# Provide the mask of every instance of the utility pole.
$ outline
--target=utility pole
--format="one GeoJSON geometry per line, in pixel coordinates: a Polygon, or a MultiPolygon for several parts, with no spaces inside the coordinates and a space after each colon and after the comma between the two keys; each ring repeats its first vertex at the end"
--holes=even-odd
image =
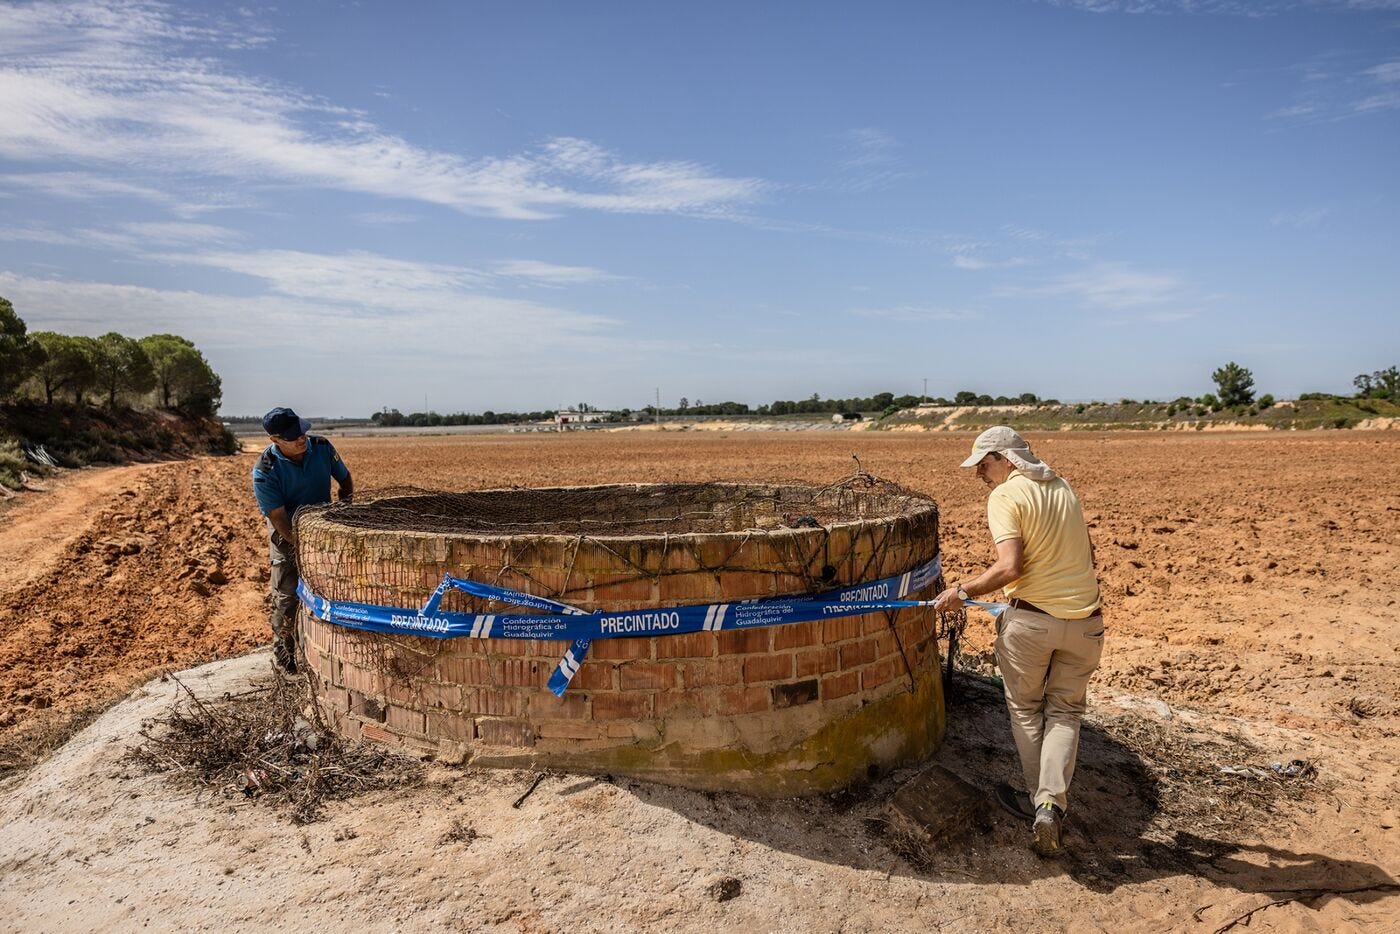
{"type": "Polygon", "coordinates": [[[656,403],[654,413],[654,422],[659,425],[660,413],[660,405],[659,386],[655,390],[656,403]]]}
{"type": "Polygon", "coordinates": [[[928,379],[923,377],[923,395],[921,399],[921,405],[926,404],[927,398],[927,387],[928,379]]]}

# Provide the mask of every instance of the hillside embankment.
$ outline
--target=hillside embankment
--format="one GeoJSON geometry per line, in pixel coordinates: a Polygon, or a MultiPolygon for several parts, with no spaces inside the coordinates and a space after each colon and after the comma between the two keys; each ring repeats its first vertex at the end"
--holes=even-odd
{"type": "Polygon", "coordinates": [[[1400,429],[1400,403],[1378,399],[1327,398],[1283,401],[1215,409],[1198,404],[1133,401],[991,406],[924,406],[901,410],[879,420],[866,423],[871,429],[898,431],[978,431],[1001,423],[1023,431],[1242,431],[1345,429],[1352,428],[1367,430],[1400,429]]]}
{"type": "Polygon", "coordinates": [[[151,462],[211,454],[236,454],[239,444],[217,418],[187,415],[169,410],[139,410],[64,403],[47,404],[30,401],[0,404],[0,499],[9,491],[40,485],[53,469],[151,462]]]}

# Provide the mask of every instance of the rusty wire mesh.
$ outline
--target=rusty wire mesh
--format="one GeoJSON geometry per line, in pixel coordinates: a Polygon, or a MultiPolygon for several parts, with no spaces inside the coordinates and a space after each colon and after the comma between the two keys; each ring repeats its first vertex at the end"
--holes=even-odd
{"type": "Polygon", "coordinates": [[[861,473],[824,487],[794,484],[735,484],[729,483],[633,484],[537,489],[516,488],[480,491],[447,492],[408,487],[387,488],[360,495],[354,503],[334,503],[302,510],[308,521],[327,522],[362,530],[501,535],[548,534],[607,536],[715,534],[823,526],[879,518],[913,515],[936,507],[928,498],[870,474],[861,473]]]}

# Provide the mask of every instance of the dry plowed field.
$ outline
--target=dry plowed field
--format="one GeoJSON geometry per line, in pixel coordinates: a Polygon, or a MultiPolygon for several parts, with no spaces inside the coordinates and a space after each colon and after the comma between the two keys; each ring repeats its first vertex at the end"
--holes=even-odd
{"type": "MultiPolygon", "coordinates": [[[[992,929],[1217,930],[1253,909],[1252,929],[1372,930],[1400,923],[1400,769],[1400,480],[1400,432],[1191,435],[1062,433],[1031,437],[1036,451],[1070,480],[1086,505],[1105,594],[1109,636],[1103,666],[1092,684],[1094,715],[1105,721],[1131,712],[1158,741],[1187,750],[1213,736],[1239,735],[1272,760],[1310,759],[1319,777],[1305,793],[1275,800],[1248,826],[1219,826],[1204,844],[1200,820],[1172,835],[1171,797],[1135,792],[1106,742],[1086,742],[1072,799],[1080,821],[1067,840],[1080,856],[1045,865],[1024,854],[1019,828],[1003,823],[961,842],[946,861],[914,868],[837,804],[750,804],[643,786],[604,785],[538,804],[548,819],[577,821],[565,852],[537,833],[538,815],[476,819],[491,837],[449,852],[413,826],[395,825],[420,845],[393,841],[347,804],[320,839],[257,810],[237,818],[259,841],[270,887],[285,879],[283,895],[248,887],[236,915],[198,914],[174,870],[232,843],[199,824],[200,807],[178,803],[183,827],[148,858],[143,877],[169,879],[166,890],[132,882],[119,899],[121,873],[94,871],[80,839],[63,858],[34,826],[52,794],[34,792],[46,764],[0,784],[0,824],[27,814],[0,842],[0,925],[79,927],[115,919],[122,926],[253,928],[325,917],[368,922],[366,929],[448,927],[507,930],[618,929],[992,929]],[[511,891],[425,887],[421,866],[458,859],[462,873],[491,873],[511,891]],[[701,880],[730,873],[745,880],[742,896],[719,904],[674,873],[701,880]],[[336,863],[329,836],[353,822],[362,838],[336,863]],[[375,889],[358,872],[377,833],[375,889]],[[301,895],[322,876],[335,882],[335,899],[301,895]],[[109,899],[104,910],[63,907],[87,896],[109,899]],[[164,898],[188,914],[142,914],[164,898]],[[662,869],[644,864],[648,845],[670,862],[662,869]],[[1142,811],[1131,829],[1114,817],[1142,811]]],[[[253,455],[75,472],[0,512],[0,739],[23,744],[87,707],[107,704],[154,674],[243,653],[265,641],[265,545],[248,486],[253,455]]],[[[338,439],[360,489],[400,485],[453,489],[643,481],[836,480],[862,468],[930,495],[942,506],[944,559],[951,578],[983,568],[993,554],[985,526],[985,488],[957,467],[971,436],[666,432],[338,439]]],[[[945,765],[1014,774],[1003,713],[971,689],[966,713],[952,706],[945,765]]],[[[502,778],[437,778],[395,813],[394,821],[443,820],[425,795],[463,800],[454,782],[500,783],[502,778]]],[[[976,613],[968,626],[969,664],[990,648],[991,620],[976,613]]],[[[111,774],[83,794],[125,799],[122,782],[157,782],[111,774]]],[[[1133,767],[1168,788],[1172,764],[1157,759],[1133,767]]],[[[97,850],[114,862],[123,853],[116,830],[97,850]]],[[[70,820],[86,806],[65,797],[70,820]]]]}

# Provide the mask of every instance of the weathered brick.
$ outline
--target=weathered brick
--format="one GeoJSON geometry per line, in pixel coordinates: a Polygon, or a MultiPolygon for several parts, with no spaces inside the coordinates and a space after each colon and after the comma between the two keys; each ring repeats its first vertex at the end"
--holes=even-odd
{"type": "Polygon", "coordinates": [[[889,629],[889,622],[885,613],[879,613],[877,614],[871,614],[861,617],[862,621],[862,635],[871,635],[881,632],[887,632],[889,629]]]}
{"type": "Polygon", "coordinates": [[[362,721],[352,716],[347,715],[341,722],[338,731],[343,739],[352,742],[356,742],[363,738],[362,729],[363,725],[362,721]]]}
{"type": "Polygon", "coordinates": [[[861,617],[845,617],[823,621],[823,642],[829,644],[846,641],[860,636],[862,631],[861,617]]]}
{"type": "Polygon", "coordinates": [[[327,685],[322,692],[322,700],[327,709],[340,713],[349,711],[349,694],[345,689],[327,685]]]}
{"type": "Polygon", "coordinates": [[[623,719],[637,719],[651,716],[653,708],[653,695],[649,693],[605,694],[595,694],[592,699],[594,720],[623,719]]]}
{"type": "Polygon", "coordinates": [[[528,699],[528,713],[533,719],[586,719],[590,716],[589,695],[585,693],[580,693],[572,683],[570,689],[561,697],[556,697],[550,692],[540,692],[531,694],[528,699]]]}
{"type": "Polygon", "coordinates": [[[897,655],[881,660],[860,671],[862,690],[869,690],[906,674],[902,658],[897,655]]]}
{"type": "Polygon", "coordinates": [[[848,670],[868,664],[874,661],[877,657],[875,640],[871,639],[864,639],[858,642],[848,643],[840,647],[840,663],[842,669],[848,670]]]}
{"type": "Polygon", "coordinates": [[[546,663],[536,660],[512,658],[493,660],[497,678],[497,683],[504,686],[544,687],[552,670],[546,663]]]}
{"type": "Polygon", "coordinates": [[[687,689],[738,684],[742,674],[742,659],[730,657],[703,661],[689,661],[684,664],[683,682],[687,689]]]}
{"type": "Polygon", "coordinates": [[[884,658],[888,656],[898,654],[900,650],[899,640],[894,632],[890,630],[886,630],[877,634],[874,638],[876,646],[877,658],[884,658]]]}
{"type": "Polygon", "coordinates": [[[425,715],[420,711],[414,710],[394,704],[390,704],[387,709],[387,726],[391,729],[396,731],[421,735],[425,734],[425,715]]]}
{"type": "Polygon", "coordinates": [[[386,711],[385,706],[380,700],[373,696],[366,695],[358,691],[352,689],[347,691],[349,698],[349,708],[350,712],[364,719],[383,723],[386,718],[386,711]]]}
{"type": "Polygon", "coordinates": [[[836,671],[839,667],[839,651],[837,647],[825,647],[795,652],[795,676],[799,678],[836,671]]]}
{"type": "Polygon", "coordinates": [[[489,659],[482,657],[446,657],[438,660],[437,665],[438,676],[440,680],[468,686],[479,686],[493,684],[494,680],[489,659]]]}
{"type": "Polygon", "coordinates": [[[464,743],[476,740],[476,722],[472,717],[457,713],[443,712],[428,712],[426,719],[427,735],[432,738],[464,743]]]}
{"type": "Polygon", "coordinates": [[[706,603],[722,598],[724,591],[719,578],[710,572],[682,574],[667,574],[661,578],[658,597],[661,604],[670,606],[706,603]]]}
{"type": "Polygon", "coordinates": [[[526,711],[525,692],[520,690],[502,687],[494,688],[475,688],[464,693],[465,711],[477,715],[515,717],[524,716],[526,711]]]}
{"type": "Polygon", "coordinates": [[[859,689],[860,679],[860,674],[857,670],[824,676],[821,681],[821,695],[823,700],[832,700],[855,693],[859,689]]]}
{"type": "Polygon", "coordinates": [[[434,682],[422,682],[416,686],[416,706],[423,708],[431,708],[461,710],[463,706],[463,689],[460,685],[434,682]]]}
{"type": "Polygon", "coordinates": [[[391,732],[376,724],[370,723],[362,723],[360,729],[361,734],[364,739],[373,741],[383,744],[397,746],[402,745],[403,738],[391,732]]]}
{"type": "Polygon", "coordinates": [[[718,651],[722,655],[769,652],[771,632],[768,627],[754,627],[747,629],[723,631],[718,634],[718,651]]]}
{"type": "Polygon", "coordinates": [[[633,638],[602,639],[592,642],[588,656],[601,660],[627,660],[651,658],[652,641],[650,637],[633,638]]]}
{"type": "Polygon", "coordinates": [[[340,660],[329,654],[322,654],[318,671],[322,679],[327,683],[335,684],[342,683],[340,673],[340,660]]]}
{"type": "Polygon", "coordinates": [[[781,709],[817,701],[819,690],[819,683],[817,679],[811,679],[773,686],[771,690],[773,709],[781,709]]]}
{"type": "Polygon", "coordinates": [[[751,684],[791,678],[793,674],[793,657],[790,653],[780,655],[758,655],[745,658],[743,676],[745,682],[751,684]]]}
{"type": "Polygon", "coordinates": [[[570,682],[569,691],[611,690],[614,688],[614,671],[617,666],[604,662],[593,661],[590,657],[580,668],[570,682]]]}
{"type": "Polygon", "coordinates": [[[662,637],[657,640],[656,653],[658,658],[677,658],[710,657],[715,655],[717,650],[717,640],[715,632],[698,632],[662,637]]]}
{"type": "Polygon", "coordinates": [[[672,663],[661,663],[635,661],[620,665],[619,671],[621,691],[640,690],[662,690],[674,687],[676,679],[676,666],[672,663]]]}
{"type": "Polygon", "coordinates": [[[775,627],[773,635],[773,650],[778,651],[794,648],[816,645],[821,641],[821,621],[811,621],[800,623],[788,624],[775,627]]]}
{"type": "Polygon", "coordinates": [[[488,639],[474,639],[469,642],[482,654],[487,655],[517,657],[524,657],[532,655],[531,640],[523,639],[510,639],[490,638],[488,639]]]}
{"type": "Polygon", "coordinates": [[[656,601],[659,587],[657,582],[649,578],[633,579],[606,583],[595,583],[593,601],[609,605],[609,609],[620,610],[634,609],[656,601]]]}
{"type": "Polygon", "coordinates": [[[700,692],[675,690],[655,694],[655,716],[662,718],[694,719],[701,716],[707,711],[713,709],[713,704],[708,701],[707,695],[700,692]]]}
{"type": "Polygon", "coordinates": [[[770,691],[766,687],[743,686],[719,689],[709,695],[710,709],[705,712],[712,715],[735,715],[760,712],[770,709],[771,701],[770,691]]]}
{"type": "Polygon", "coordinates": [[[368,694],[377,694],[381,692],[381,679],[377,675],[362,668],[345,663],[342,667],[343,684],[349,689],[368,694]]]}
{"type": "Polygon", "coordinates": [[[604,731],[601,725],[590,721],[572,720],[540,720],[535,725],[535,732],[537,737],[541,739],[551,739],[555,738],[584,740],[601,738],[604,731]]]}
{"type": "Polygon", "coordinates": [[[531,725],[524,721],[483,718],[477,721],[477,735],[482,742],[491,745],[499,745],[519,747],[530,747],[535,745],[535,735],[531,725]]]}

